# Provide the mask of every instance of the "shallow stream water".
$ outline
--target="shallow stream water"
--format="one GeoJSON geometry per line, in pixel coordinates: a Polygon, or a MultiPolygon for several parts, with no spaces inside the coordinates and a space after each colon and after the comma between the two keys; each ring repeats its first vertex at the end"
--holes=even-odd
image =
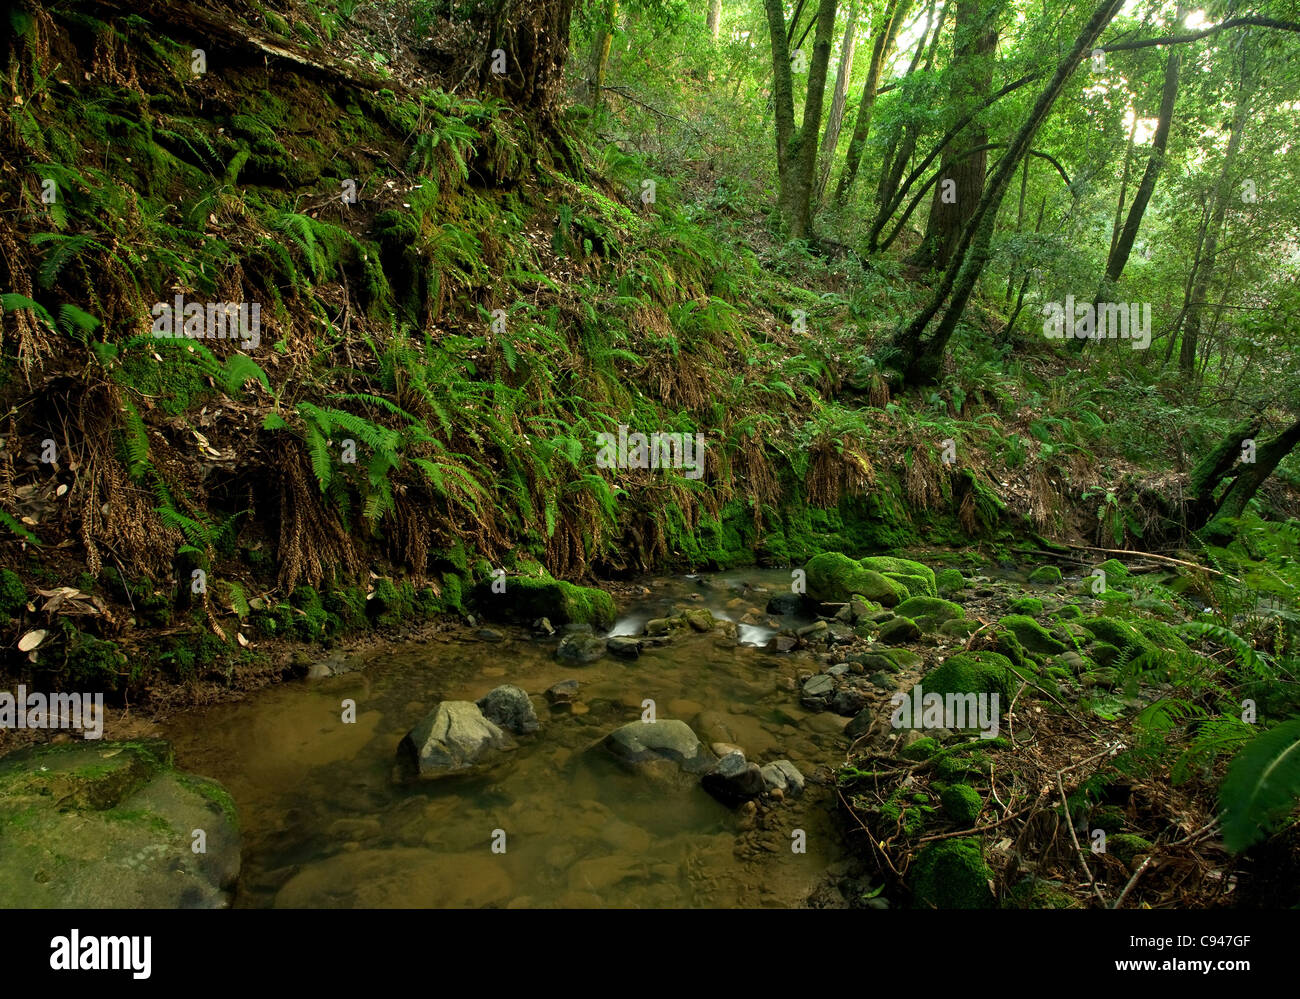
{"type": "Polygon", "coordinates": [[[698,606],[738,623],[738,639],[691,631],[630,661],[608,656],[585,668],[562,665],[553,656],[558,637],[542,641],[519,629],[498,628],[505,641],[482,640],[473,632],[402,644],[333,663],[339,675],[290,683],[173,720],[167,728],[180,767],[221,780],[236,800],[243,829],[243,867],[236,907],[746,907],[802,905],[830,865],[844,855],[831,805],[832,790],[809,781],[804,794],[755,817],[714,800],[694,778],[671,781],[625,771],[598,746],[618,726],[641,719],[644,701],[653,699],[657,718],[687,721],[703,742],[733,742],[759,765],[786,757],[807,776],[844,758],[846,718],[804,710],[792,682],[798,671],[818,669],[808,652],[775,655],[760,648],[777,626],[806,623],[764,613],[769,597],[790,591],[789,571],[749,569],[706,576],[647,579],[644,598],[625,603],[611,634],[639,634],[646,619],[698,606]],[[411,784],[395,780],[396,748],[403,735],[441,700],[475,700],[505,682],[529,692],[543,726],[488,775],[411,784]],[[580,682],[578,701],[571,712],[553,713],[542,694],[565,678],[580,682]],[[355,701],[355,723],[343,723],[344,701],[355,701]]]}

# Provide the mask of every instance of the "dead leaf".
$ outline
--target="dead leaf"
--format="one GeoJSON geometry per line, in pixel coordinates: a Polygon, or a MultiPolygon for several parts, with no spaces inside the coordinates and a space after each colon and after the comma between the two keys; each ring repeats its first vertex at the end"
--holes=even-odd
{"type": "Polygon", "coordinates": [[[21,637],[18,644],[19,651],[24,653],[29,652],[38,647],[48,634],[47,630],[39,629],[28,632],[21,637]]]}

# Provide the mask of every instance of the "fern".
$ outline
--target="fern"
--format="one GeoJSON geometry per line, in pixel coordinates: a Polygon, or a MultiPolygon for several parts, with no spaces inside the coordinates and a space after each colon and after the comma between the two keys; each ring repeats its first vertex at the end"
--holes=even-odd
{"type": "Polygon", "coordinates": [[[1278,817],[1293,809],[1300,794],[1300,720],[1292,720],[1278,725],[1252,739],[1235,757],[1220,789],[1220,805],[1225,847],[1235,853],[1240,853],[1267,835],[1267,830],[1278,817]]]}

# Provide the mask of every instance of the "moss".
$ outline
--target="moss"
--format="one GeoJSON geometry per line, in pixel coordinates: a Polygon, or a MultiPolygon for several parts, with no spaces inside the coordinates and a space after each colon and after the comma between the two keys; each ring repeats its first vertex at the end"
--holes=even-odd
{"type": "Polygon", "coordinates": [[[964,618],[954,618],[943,622],[938,629],[939,633],[946,636],[963,638],[969,636],[979,627],[978,623],[964,618]]]}
{"type": "Polygon", "coordinates": [[[891,608],[909,597],[905,587],[876,571],[864,567],[856,561],[840,553],[829,552],[813,557],[805,567],[808,594],[812,599],[828,602],[846,602],[856,594],[891,608]]]}
{"type": "Polygon", "coordinates": [[[962,652],[948,658],[944,663],[924,677],[923,688],[926,694],[934,693],[939,694],[995,693],[999,695],[1001,709],[1005,710],[1009,704],[1016,680],[1011,670],[1011,662],[1004,656],[994,652],[981,651],[977,652],[962,652]]]}
{"type": "Polygon", "coordinates": [[[921,616],[935,619],[936,625],[953,618],[959,618],[965,616],[962,607],[955,603],[935,597],[921,596],[913,596],[893,609],[897,615],[915,619],[921,616]]]}
{"type": "Polygon", "coordinates": [[[1101,829],[1109,836],[1120,833],[1126,824],[1126,816],[1122,808],[1110,805],[1103,805],[1097,807],[1093,812],[1088,822],[1090,829],[1101,829]]]}
{"type": "Polygon", "coordinates": [[[1008,608],[1014,615],[1024,615],[1034,617],[1041,615],[1045,609],[1042,599],[1026,597],[1013,601],[1008,608]]]}
{"type": "Polygon", "coordinates": [[[1023,879],[1013,888],[1003,903],[1003,908],[1040,910],[1049,909],[1073,909],[1084,908],[1083,904],[1069,894],[1057,883],[1031,876],[1023,879]]]}
{"type": "Polygon", "coordinates": [[[935,812],[934,806],[917,800],[901,788],[894,791],[879,808],[880,823],[885,834],[892,837],[898,832],[908,838],[917,837],[923,832],[927,821],[935,812]]]}
{"type": "Polygon", "coordinates": [[[979,794],[967,784],[957,783],[949,786],[940,796],[940,802],[945,812],[952,821],[964,827],[974,826],[983,806],[983,802],[979,794]]]}
{"type": "Polygon", "coordinates": [[[1030,583],[1041,584],[1059,584],[1062,580],[1062,573],[1058,567],[1050,565],[1045,565],[1037,568],[1030,573],[1028,580],[1030,583]]]}
{"type": "Polygon", "coordinates": [[[1030,617],[1018,613],[1003,617],[999,622],[999,627],[1007,630],[1014,634],[1020,643],[1028,652],[1038,654],[1055,654],[1066,651],[1066,645],[1054,638],[1040,625],[1030,617]]]}
{"type": "Polygon", "coordinates": [[[240,828],[238,811],[233,797],[223,785],[212,779],[195,775],[177,772],[175,775],[178,782],[186,788],[198,794],[218,806],[234,830],[240,828]]]}
{"type": "Polygon", "coordinates": [[[328,591],[322,598],[323,606],[330,616],[337,622],[336,627],[339,632],[352,632],[368,628],[370,623],[367,614],[367,604],[365,592],[358,587],[346,587],[328,591]]]}
{"type": "Polygon", "coordinates": [[[947,568],[938,573],[936,577],[936,586],[939,593],[945,595],[959,592],[967,587],[967,583],[960,571],[954,568],[947,568]]]}
{"type": "Polygon", "coordinates": [[[931,737],[923,737],[902,750],[901,755],[906,759],[918,761],[924,761],[936,754],[941,748],[939,743],[931,737]]]}
{"type": "MultiPolygon", "coordinates": [[[[1080,620],[1081,625],[1099,642],[1108,644],[1119,650],[1118,655],[1129,651],[1130,660],[1155,653],[1155,646],[1132,624],[1115,617],[1091,617],[1080,620]]],[[[1103,657],[1097,649],[1092,649],[1093,657],[1099,662],[1103,662],[1103,657]]],[[[1103,665],[1111,665],[1112,660],[1103,665]]]]}
{"type": "Polygon", "coordinates": [[[1059,620],[1064,621],[1078,620],[1084,616],[1082,610],[1075,604],[1066,604],[1056,611],[1054,616],[1059,620]]]}
{"type": "Polygon", "coordinates": [[[615,607],[612,597],[607,592],[545,577],[517,577],[505,579],[505,593],[494,593],[491,582],[476,587],[475,594],[478,606],[490,615],[497,615],[527,624],[540,617],[547,617],[554,626],[569,623],[585,623],[601,629],[611,628],[615,619],[615,607]]]}
{"type": "Polygon", "coordinates": [[[17,574],[8,569],[0,569],[0,620],[5,620],[18,616],[23,609],[27,600],[25,587],[17,574]]]}
{"type": "Polygon", "coordinates": [[[1107,837],[1107,852],[1117,857],[1126,864],[1130,864],[1137,855],[1149,853],[1153,845],[1147,840],[1137,835],[1125,833],[1119,833],[1107,837]]]}
{"type": "Polygon", "coordinates": [[[69,683],[74,687],[86,689],[118,690],[122,687],[128,687],[141,677],[146,667],[145,661],[139,657],[128,658],[114,641],[100,639],[82,632],[75,632],[67,647],[64,668],[69,683]]]}
{"type": "Polygon", "coordinates": [[[914,909],[987,909],[995,907],[996,903],[989,886],[993,874],[983,860],[980,841],[972,836],[930,842],[922,847],[908,872],[914,909]]]}
{"type": "Polygon", "coordinates": [[[921,563],[908,559],[889,556],[869,556],[859,560],[862,566],[880,573],[906,586],[912,596],[937,597],[936,579],[933,570],[921,563]]]}
{"type": "Polygon", "coordinates": [[[1130,572],[1122,562],[1113,558],[1107,560],[1097,567],[1106,574],[1106,583],[1108,587],[1112,585],[1120,585],[1131,576],[1130,572]]]}
{"type": "Polygon", "coordinates": [[[391,578],[383,577],[378,580],[368,602],[369,615],[378,627],[394,627],[410,622],[416,609],[416,593],[413,585],[407,581],[394,582],[391,578]]]}

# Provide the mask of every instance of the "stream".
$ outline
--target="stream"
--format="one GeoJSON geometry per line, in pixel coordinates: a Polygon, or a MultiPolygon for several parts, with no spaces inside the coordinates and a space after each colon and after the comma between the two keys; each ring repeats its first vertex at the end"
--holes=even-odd
{"type": "Polygon", "coordinates": [[[327,659],[333,675],[286,683],[245,699],[177,716],[166,725],[179,767],[219,779],[236,799],[242,827],[243,861],[236,907],[801,907],[832,865],[847,855],[833,815],[833,789],[809,779],[803,794],[762,810],[728,807],[690,780],[668,781],[625,770],[598,746],[606,734],[641,717],[645,699],[654,700],[657,719],[681,719],[704,741],[738,744],[752,763],[788,759],[807,777],[844,759],[846,717],[801,708],[794,677],[821,668],[808,650],[778,655],[761,648],[778,628],[808,622],[764,613],[770,597],[791,592],[789,570],[748,569],[702,576],[645,579],[641,598],[623,599],[612,635],[640,634],[646,620],[696,606],[737,624],[737,637],[689,631],[628,661],[608,655],[588,667],[564,666],[553,655],[560,636],[540,639],[521,627],[462,628],[427,639],[327,659]],[[440,700],[476,700],[500,684],[514,684],[528,692],[543,726],[488,774],[411,783],[396,779],[397,743],[440,700]],[[552,684],[571,678],[581,684],[576,704],[555,711],[543,695],[552,684]],[[355,701],[355,722],[343,722],[344,701],[355,701]]]}

